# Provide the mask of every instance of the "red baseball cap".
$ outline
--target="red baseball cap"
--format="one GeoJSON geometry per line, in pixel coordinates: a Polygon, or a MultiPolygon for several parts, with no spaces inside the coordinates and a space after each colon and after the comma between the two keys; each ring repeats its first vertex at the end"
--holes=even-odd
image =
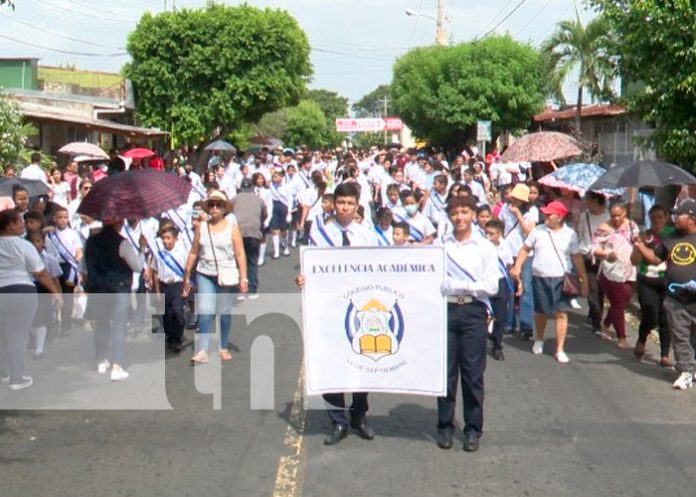
{"type": "Polygon", "coordinates": [[[566,207],[562,203],[558,201],[553,201],[540,209],[543,214],[547,215],[556,214],[563,218],[565,218],[568,212],[566,207]]]}

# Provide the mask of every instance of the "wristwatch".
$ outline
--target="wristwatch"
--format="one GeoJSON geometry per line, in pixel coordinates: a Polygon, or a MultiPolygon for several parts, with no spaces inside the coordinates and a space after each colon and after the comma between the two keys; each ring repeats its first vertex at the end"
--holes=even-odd
{"type": "Polygon", "coordinates": [[[249,281],[248,278],[241,278],[241,280],[239,281],[246,283],[250,282],[249,281]]]}

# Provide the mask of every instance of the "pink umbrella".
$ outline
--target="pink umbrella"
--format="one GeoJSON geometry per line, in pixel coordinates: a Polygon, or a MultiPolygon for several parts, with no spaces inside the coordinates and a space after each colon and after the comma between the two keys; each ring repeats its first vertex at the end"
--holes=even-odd
{"type": "Polygon", "coordinates": [[[58,150],[58,152],[74,156],[79,155],[91,156],[96,159],[107,159],[110,157],[99,146],[85,142],[73,142],[65,145],[58,150]]]}
{"type": "Polygon", "coordinates": [[[155,155],[154,151],[144,148],[133,148],[121,154],[122,158],[123,157],[134,159],[141,159],[155,155]]]}
{"type": "Polygon", "coordinates": [[[501,155],[501,162],[518,162],[522,161],[531,162],[549,162],[554,160],[577,156],[581,154],[583,150],[583,143],[571,136],[563,133],[543,131],[541,132],[530,133],[519,138],[501,155]]]}

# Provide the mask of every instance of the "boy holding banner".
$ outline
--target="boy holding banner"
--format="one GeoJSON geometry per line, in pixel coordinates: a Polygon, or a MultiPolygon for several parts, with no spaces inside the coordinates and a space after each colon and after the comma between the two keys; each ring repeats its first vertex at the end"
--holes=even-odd
{"type": "MultiPolygon", "coordinates": [[[[339,185],[334,192],[335,218],[331,223],[313,223],[309,235],[309,242],[311,246],[322,247],[340,247],[344,246],[361,247],[375,247],[379,245],[376,232],[354,221],[355,214],[359,204],[360,191],[356,183],[348,182],[339,185]]],[[[344,393],[324,394],[324,400],[329,404],[327,413],[334,426],[333,430],[324,440],[324,445],[334,445],[346,438],[349,424],[346,412],[350,412],[350,426],[355,429],[360,437],[369,440],[374,439],[374,432],[367,420],[368,402],[366,392],[357,392],[352,395],[352,405],[346,410],[344,393]]],[[[298,275],[295,282],[301,289],[304,285],[304,275],[298,275]]]]}
{"type": "Polygon", "coordinates": [[[499,268],[495,247],[483,237],[474,234],[473,227],[477,206],[473,198],[454,197],[449,202],[447,208],[448,217],[453,227],[453,232],[437,239],[436,244],[444,247],[446,253],[447,275],[440,289],[447,299],[447,396],[438,398],[438,434],[437,445],[443,449],[450,449],[453,443],[454,419],[458,378],[461,374],[461,380],[464,422],[464,451],[471,452],[478,450],[483,424],[484,376],[487,346],[487,324],[491,297],[498,293],[499,268]]]}

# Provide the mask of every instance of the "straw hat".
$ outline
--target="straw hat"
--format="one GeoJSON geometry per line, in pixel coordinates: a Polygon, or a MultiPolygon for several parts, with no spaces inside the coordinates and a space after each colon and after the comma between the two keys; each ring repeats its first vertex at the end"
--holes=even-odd
{"type": "Polygon", "coordinates": [[[202,203],[202,207],[206,213],[209,213],[209,209],[208,205],[210,201],[221,201],[225,203],[225,215],[231,212],[233,207],[232,203],[222,191],[214,190],[209,193],[207,200],[202,203]]]}
{"type": "Polygon", "coordinates": [[[512,190],[509,195],[512,198],[514,198],[524,202],[529,202],[529,195],[530,191],[529,187],[525,184],[521,183],[517,183],[512,190]]]}

